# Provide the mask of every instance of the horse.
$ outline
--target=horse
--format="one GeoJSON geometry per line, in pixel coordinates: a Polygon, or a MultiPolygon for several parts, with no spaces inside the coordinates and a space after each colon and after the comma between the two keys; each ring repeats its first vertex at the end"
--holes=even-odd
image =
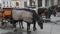
{"type": "Polygon", "coordinates": [[[46,8],[38,8],[38,15],[41,16],[45,16],[45,12],[46,8]]]}
{"type": "Polygon", "coordinates": [[[45,10],[46,18],[50,18],[52,14],[53,15],[56,16],[57,10],[57,6],[53,6],[49,7],[46,11],[45,10]]]}
{"type": "MultiPolygon", "coordinates": [[[[51,15],[54,15],[55,18],[56,14],[57,11],[55,6],[51,6],[53,7],[45,8],[39,8],[38,10],[38,14],[41,16],[45,16],[47,18],[45,19],[50,19],[51,15]]],[[[50,20],[45,20],[45,22],[50,22],[50,20]]]]}
{"type": "MultiPolygon", "coordinates": [[[[23,21],[27,23],[27,31],[30,31],[30,24],[34,24],[33,29],[34,27],[34,31],[35,29],[36,24],[35,26],[36,20],[38,24],[41,29],[43,29],[43,21],[42,17],[41,17],[33,10],[30,11],[26,9],[21,10],[23,9],[19,9],[19,11],[13,10],[12,11],[12,17],[13,21],[12,21],[14,28],[16,28],[16,22],[19,21],[23,20],[23,21]]],[[[13,30],[15,31],[17,29],[13,30]]]]}

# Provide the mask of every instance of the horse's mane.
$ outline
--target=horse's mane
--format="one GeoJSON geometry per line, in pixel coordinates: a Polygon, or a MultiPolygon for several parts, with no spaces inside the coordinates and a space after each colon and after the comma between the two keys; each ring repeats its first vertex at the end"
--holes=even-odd
{"type": "Polygon", "coordinates": [[[58,6],[56,5],[49,7],[49,8],[53,9],[58,6]]]}
{"type": "Polygon", "coordinates": [[[35,10],[28,9],[24,8],[13,8],[13,10],[22,10],[27,11],[33,13],[35,13],[35,10]]]}

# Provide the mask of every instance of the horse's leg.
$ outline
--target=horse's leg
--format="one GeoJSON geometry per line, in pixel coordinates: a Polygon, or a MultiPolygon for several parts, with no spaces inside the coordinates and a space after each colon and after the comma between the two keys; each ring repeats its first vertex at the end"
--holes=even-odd
{"type": "Polygon", "coordinates": [[[23,20],[19,20],[20,29],[21,27],[23,29],[24,28],[23,25],[23,20]]]}
{"type": "Polygon", "coordinates": [[[51,15],[52,14],[48,15],[49,20],[51,16],[51,15]]]}
{"type": "Polygon", "coordinates": [[[17,31],[16,26],[16,22],[17,21],[13,20],[13,24],[14,32],[17,31]]]}
{"type": "MultiPolygon", "coordinates": [[[[46,19],[50,19],[51,14],[50,16],[50,14],[46,14],[46,19]]],[[[46,23],[51,21],[49,20],[45,20],[46,23]]]]}
{"type": "Polygon", "coordinates": [[[27,32],[31,32],[30,29],[30,23],[27,23],[27,32]]]}
{"type": "Polygon", "coordinates": [[[50,22],[50,20],[51,14],[47,17],[49,18],[48,22],[50,22]]]}
{"type": "Polygon", "coordinates": [[[2,22],[1,25],[2,27],[4,24],[4,22],[2,22]]]}
{"type": "Polygon", "coordinates": [[[11,25],[13,20],[12,16],[12,14],[9,19],[11,19],[9,21],[11,25]]]}
{"type": "Polygon", "coordinates": [[[19,26],[21,29],[21,22],[20,24],[21,21],[19,19],[18,23],[19,21],[19,26]]]}
{"type": "Polygon", "coordinates": [[[33,31],[37,30],[36,29],[36,21],[32,21],[34,22],[33,25],[33,31]]]}
{"type": "Polygon", "coordinates": [[[23,25],[23,20],[21,20],[21,22],[22,30],[24,28],[23,25]]]}

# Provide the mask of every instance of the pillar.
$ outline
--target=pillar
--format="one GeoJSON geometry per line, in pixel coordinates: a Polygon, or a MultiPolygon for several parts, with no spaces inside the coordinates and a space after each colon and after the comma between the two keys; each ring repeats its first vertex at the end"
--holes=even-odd
{"type": "Polygon", "coordinates": [[[54,5],[58,5],[58,0],[54,0],[54,5]]]}
{"type": "Polygon", "coordinates": [[[45,7],[45,0],[42,0],[42,7],[45,7]]]}
{"type": "Polygon", "coordinates": [[[27,0],[27,6],[29,6],[30,2],[29,4],[29,0],[27,0]]]}
{"type": "Polygon", "coordinates": [[[49,0],[49,8],[51,5],[51,0],[49,0]]]}

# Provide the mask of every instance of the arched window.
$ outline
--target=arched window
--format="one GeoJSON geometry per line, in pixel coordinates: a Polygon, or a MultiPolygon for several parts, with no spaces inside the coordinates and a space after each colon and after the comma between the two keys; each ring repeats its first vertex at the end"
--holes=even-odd
{"type": "Polygon", "coordinates": [[[42,0],[38,0],[38,7],[41,7],[42,5],[42,0]]]}
{"type": "Polygon", "coordinates": [[[54,4],[54,0],[51,0],[51,6],[55,5],[54,4]]]}
{"type": "Polygon", "coordinates": [[[5,4],[4,0],[3,3],[4,4],[5,4]]]}
{"type": "Polygon", "coordinates": [[[35,6],[35,0],[30,0],[30,6],[35,6]]]}
{"type": "Polygon", "coordinates": [[[45,0],[45,6],[48,7],[49,5],[49,0],[45,0]]]}
{"type": "Polygon", "coordinates": [[[58,0],[58,4],[60,7],[60,0],[58,0]]]}
{"type": "Polygon", "coordinates": [[[27,7],[27,2],[25,0],[24,4],[24,7],[27,7]]]}
{"type": "Polygon", "coordinates": [[[19,6],[19,2],[16,2],[16,6],[19,6]]]}

